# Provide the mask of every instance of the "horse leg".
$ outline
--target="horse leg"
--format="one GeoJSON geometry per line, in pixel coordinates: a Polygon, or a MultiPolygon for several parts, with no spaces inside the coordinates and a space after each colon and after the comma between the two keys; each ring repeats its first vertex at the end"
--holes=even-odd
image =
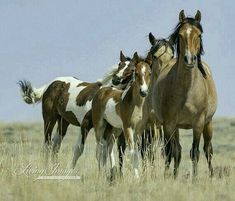
{"type": "Polygon", "coordinates": [[[126,147],[126,143],[123,131],[119,137],[118,136],[117,144],[119,156],[119,167],[120,175],[123,176],[122,167],[123,169],[123,156],[125,152],[126,147]]]}
{"type": "Polygon", "coordinates": [[[138,151],[138,146],[137,142],[135,142],[134,155],[134,176],[137,178],[139,178],[138,166],[139,166],[138,151]]]}
{"type": "Polygon", "coordinates": [[[56,122],[56,118],[44,118],[44,148],[43,152],[44,152],[45,161],[46,165],[48,163],[49,155],[51,144],[51,136],[54,126],[56,122]]]}
{"type": "Polygon", "coordinates": [[[149,134],[148,136],[149,130],[150,129],[145,129],[142,135],[141,142],[141,154],[143,165],[143,170],[146,171],[146,162],[147,164],[146,158],[146,154],[148,147],[147,149],[148,145],[148,140],[149,134]]]}
{"type": "Polygon", "coordinates": [[[98,163],[99,168],[99,172],[101,172],[101,166],[103,166],[105,165],[101,162],[104,162],[103,159],[104,152],[103,154],[104,149],[106,149],[106,145],[104,141],[104,134],[106,127],[107,123],[103,120],[102,121],[101,120],[96,128],[95,126],[95,133],[97,145],[96,150],[96,156],[98,163]]]}
{"type": "Polygon", "coordinates": [[[193,128],[193,140],[192,147],[190,151],[190,156],[192,161],[193,169],[193,177],[196,177],[198,173],[198,163],[200,155],[199,147],[200,141],[202,130],[202,128],[200,127],[195,127],[197,128],[193,128]]]}
{"type": "Polygon", "coordinates": [[[174,135],[174,134],[176,127],[172,125],[171,127],[170,124],[165,124],[163,125],[164,135],[164,144],[165,160],[165,167],[164,176],[166,177],[169,173],[169,169],[172,157],[173,157],[174,147],[172,145],[172,138],[174,135]]]}
{"type": "Polygon", "coordinates": [[[52,141],[53,141],[52,148],[52,157],[55,161],[57,159],[59,150],[61,145],[61,143],[65,135],[66,135],[67,129],[69,125],[69,124],[64,118],[60,117],[59,119],[58,117],[57,124],[57,132],[52,141]]]}
{"type": "Polygon", "coordinates": [[[154,129],[153,127],[152,129],[151,125],[148,129],[145,129],[142,135],[141,146],[141,155],[143,163],[143,170],[146,171],[147,160],[147,158],[152,165],[154,161],[154,129]]]}
{"type": "Polygon", "coordinates": [[[113,146],[115,142],[115,138],[113,135],[109,137],[108,144],[108,150],[110,162],[111,167],[110,171],[111,175],[110,178],[111,182],[116,180],[117,174],[117,168],[115,164],[115,159],[113,150],[113,146]]]}
{"type": "Polygon", "coordinates": [[[74,169],[76,165],[77,161],[83,153],[84,149],[85,142],[87,138],[87,136],[89,132],[93,127],[92,119],[91,114],[92,114],[91,111],[89,111],[84,118],[81,125],[81,129],[79,133],[77,142],[75,146],[74,153],[72,161],[71,168],[74,169]]]}
{"type": "Polygon", "coordinates": [[[213,153],[213,149],[211,141],[213,133],[212,125],[212,121],[211,121],[207,124],[206,124],[203,131],[204,145],[203,149],[208,163],[209,173],[210,177],[214,176],[213,175],[213,167],[211,162],[213,153]]]}
{"type": "Polygon", "coordinates": [[[137,136],[136,133],[134,137],[134,132],[133,128],[129,127],[126,127],[124,124],[124,129],[125,139],[127,140],[129,148],[130,148],[130,154],[132,159],[133,157],[134,165],[134,175],[137,179],[139,177],[138,168],[138,147],[137,138],[138,134],[137,136]]]}
{"type": "Polygon", "coordinates": [[[173,149],[174,165],[174,178],[177,178],[178,174],[178,168],[180,164],[181,158],[181,146],[179,142],[179,129],[176,129],[175,133],[174,134],[173,142],[172,143],[174,147],[173,149]]]}

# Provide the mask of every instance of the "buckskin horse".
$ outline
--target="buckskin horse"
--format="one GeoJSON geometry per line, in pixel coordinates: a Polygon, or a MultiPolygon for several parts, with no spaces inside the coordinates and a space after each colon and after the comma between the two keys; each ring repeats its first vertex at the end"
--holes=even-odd
{"type": "MultiPolygon", "coordinates": [[[[84,82],[76,78],[72,77],[59,77],[55,79],[49,83],[39,88],[33,88],[29,81],[19,81],[23,99],[26,103],[31,104],[36,103],[42,101],[42,111],[44,123],[44,142],[46,154],[46,161],[47,159],[51,144],[51,135],[54,127],[57,122],[57,133],[53,139],[52,150],[52,156],[56,156],[59,150],[61,143],[63,139],[66,134],[69,124],[76,126],[80,126],[83,119],[85,115],[91,108],[91,102],[94,96],[99,89],[103,86],[108,86],[113,85],[118,88],[124,88],[128,82],[128,75],[126,75],[125,70],[127,67],[130,59],[125,57],[121,50],[120,57],[121,62],[113,70],[106,74],[102,80],[92,83],[84,82]]],[[[79,132],[79,141],[82,137],[79,132]]]]}
{"type": "Polygon", "coordinates": [[[213,152],[212,144],[211,142],[213,130],[212,129],[212,119],[217,107],[217,97],[215,85],[209,68],[205,63],[201,61],[201,56],[203,52],[202,36],[203,30],[200,23],[201,19],[201,14],[199,10],[194,18],[189,17],[185,17],[183,9],[179,15],[179,22],[174,31],[170,36],[169,39],[173,45],[175,45],[177,52],[177,58],[169,63],[168,66],[161,71],[154,86],[153,95],[153,108],[159,121],[163,124],[165,147],[166,160],[165,161],[165,174],[166,176],[173,156],[174,160],[174,177],[176,178],[178,174],[178,169],[181,159],[181,146],[179,140],[179,129],[193,129],[193,140],[192,147],[190,151],[190,156],[192,161],[193,171],[193,179],[197,174],[197,166],[199,158],[199,146],[201,134],[203,132],[204,143],[204,147],[203,147],[208,164],[209,170],[209,175],[213,176],[213,169],[211,161],[213,152]]]}

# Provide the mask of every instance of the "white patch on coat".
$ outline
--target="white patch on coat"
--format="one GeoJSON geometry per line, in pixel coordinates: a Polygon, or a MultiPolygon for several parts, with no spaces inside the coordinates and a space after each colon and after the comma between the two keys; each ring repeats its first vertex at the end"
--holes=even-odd
{"type": "Polygon", "coordinates": [[[106,106],[104,113],[104,119],[110,124],[114,127],[117,128],[122,128],[122,121],[119,115],[118,115],[116,111],[116,107],[117,103],[115,102],[113,98],[111,98],[107,101],[106,106]]]}
{"type": "Polygon", "coordinates": [[[81,106],[78,106],[76,101],[77,97],[81,91],[86,87],[84,86],[76,87],[80,84],[84,82],[72,77],[58,77],[60,78],[56,78],[54,81],[58,80],[70,84],[68,92],[69,93],[69,97],[68,102],[66,106],[66,111],[68,112],[72,112],[76,117],[78,122],[81,123],[83,119],[86,114],[91,108],[91,102],[93,101],[87,101],[85,105],[81,106]]]}

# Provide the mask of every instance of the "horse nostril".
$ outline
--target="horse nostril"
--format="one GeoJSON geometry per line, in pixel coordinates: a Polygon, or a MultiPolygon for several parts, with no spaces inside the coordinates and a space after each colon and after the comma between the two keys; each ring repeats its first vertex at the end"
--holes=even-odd
{"type": "Polygon", "coordinates": [[[140,88],[140,94],[142,97],[146,97],[148,93],[148,91],[142,91],[140,88]]]}
{"type": "Polygon", "coordinates": [[[188,59],[186,55],[184,58],[185,63],[188,63],[188,59]]]}
{"type": "Polygon", "coordinates": [[[195,63],[197,58],[195,54],[193,57],[193,62],[195,63]]]}

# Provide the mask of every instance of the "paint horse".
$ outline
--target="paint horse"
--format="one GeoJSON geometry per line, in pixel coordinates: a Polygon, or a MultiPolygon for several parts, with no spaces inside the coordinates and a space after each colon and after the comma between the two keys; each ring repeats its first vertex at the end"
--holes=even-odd
{"type": "MultiPolygon", "coordinates": [[[[133,67],[132,67],[130,62],[131,60],[130,58],[125,56],[121,50],[120,57],[120,64],[119,62],[118,72],[113,74],[112,79],[112,84],[115,89],[117,89],[124,90],[132,78],[133,70],[132,72],[133,67]]],[[[84,145],[88,134],[93,127],[92,116],[91,107],[90,109],[85,115],[82,122],[81,123],[81,135],[79,135],[74,151],[73,156],[71,167],[72,168],[74,169],[78,160],[81,156],[83,153],[84,149],[84,145]]]]}
{"type": "MultiPolygon", "coordinates": [[[[80,126],[83,119],[85,115],[91,108],[91,102],[94,96],[101,86],[112,85],[111,80],[113,79],[115,87],[120,88],[125,87],[128,77],[123,76],[128,65],[127,59],[123,60],[124,55],[121,51],[120,56],[121,61],[118,66],[119,67],[114,68],[111,72],[105,75],[103,79],[94,83],[90,83],[84,82],[76,78],[72,77],[59,77],[55,79],[49,83],[39,88],[33,88],[30,82],[26,81],[19,81],[19,86],[20,84],[23,99],[26,103],[31,104],[36,103],[42,101],[42,111],[44,123],[44,142],[46,154],[46,157],[48,157],[48,153],[51,146],[51,137],[53,129],[57,122],[57,133],[53,139],[52,150],[52,156],[57,154],[61,145],[62,140],[66,134],[68,126],[71,124],[75,126],[80,126]]],[[[79,140],[82,144],[81,140],[82,136],[79,133],[79,140]]]]}
{"type": "Polygon", "coordinates": [[[194,18],[189,17],[185,17],[183,9],[179,15],[179,22],[174,31],[170,36],[170,40],[177,50],[177,57],[174,62],[170,62],[166,68],[161,71],[154,86],[153,95],[153,107],[159,121],[163,124],[165,145],[165,152],[166,156],[165,165],[165,173],[167,174],[173,156],[174,160],[174,177],[177,177],[178,173],[178,169],[181,159],[181,146],[179,140],[179,129],[193,129],[193,140],[192,147],[190,154],[193,166],[193,176],[197,176],[197,165],[199,158],[199,146],[201,134],[203,132],[204,142],[204,147],[203,147],[208,164],[210,176],[213,176],[213,169],[211,161],[213,152],[211,140],[212,138],[212,118],[216,110],[217,104],[217,98],[215,85],[210,71],[208,66],[200,60],[203,52],[202,37],[203,30],[200,23],[201,19],[201,14],[199,10],[194,18]]]}
{"type": "Polygon", "coordinates": [[[99,165],[99,169],[106,164],[107,152],[108,151],[110,159],[111,165],[111,178],[115,176],[116,169],[114,156],[113,149],[113,145],[118,135],[119,137],[123,129],[125,138],[132,154],[132,156],[134,152],[134,173],[138,178],[138,156],[137,139],[138,135],[135,133],[139,124],[140,124],[142,120],[143,106],[145,99],[148,94],[148,88],[150,83],[150,79],[151,73],[150,65],[147,60],[140,59],[137,53],[135,53],[130,63],[130,66],[133,66],[133,79],[124,91],[109,87],[105,87],[99,90],[93,100],[92,105],[92,119],[94,127],[96,137],[97,145],[96,155],[99,165]]]}
{"type": "MultiPolygon", "coordinates": [[[[149,32],[149,39],[151,46],[150,50],[148,54],[150,54],[152,59],[151,63],[152,75],[151,79],[152,81],[149,92],[149,96],[147,97],[147,101],[145,101],[145,105],[146,105],[145,111],[147,111],[144,116],[149,115],[150,115],[151,111],[151,104],[152,98],[150,97],[151,95],[151,87],[152,87],[155,80],[157,80],[160,71],[164,69],[171,60],[173,59],[174,55],[174,48],[167,39],[159,39],[155,38],[153,34],[149,32]],[[156,60],[158,61],[160,65],[156,65],[156,60]]],[[[146,123],[147,121],[144,117],[143,122],[145,126],[145,130],[142,136],[140,144],[140,149],[144,167],[146,166],[145,159],[149,159],[150,163],[154,161],[154,145],[158,139],[160,144],[163,139],[163,135],[162,131],[161,126],[158,126],[158,130],[154,129],[155,126],[153,120],[152,123],[146,123]],[[158,132],[157,135],[159,136],[156,136],[156,132],[158,132]]],[[[124,135],[120,135],[117,141],[118,143],[119,163],[120,171],[122,174],[123,159],[123,155],[125,151],[126,147],[126,143],[125,140],[124,135]]]]}

